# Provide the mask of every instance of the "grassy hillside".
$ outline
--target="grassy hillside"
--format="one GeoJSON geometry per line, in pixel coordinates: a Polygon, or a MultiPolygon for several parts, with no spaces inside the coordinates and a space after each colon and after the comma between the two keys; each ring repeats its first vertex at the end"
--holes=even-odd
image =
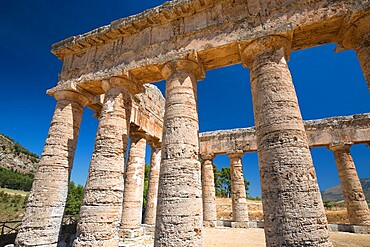
{"type": "Polygon", "coordinates": [[[39,157],[35,154],[23,147],[20,143],[16,142],[11,138],[5,135],[0,133],[0,167],[23,173],[32,173],[35,168],[35,164],[39,162],[39,157]]]}
{"type": "Polygon", "coordinates": [[[29,195],[29,192],[19,190],[15,190],[6,188],[0,188],[0,194],[1,192],[1,191],[10,195],[19,195],[24,197],[29,195]]]}
{"type": "MultiPolygon", "coordinates": [[[[21,220],[28,198],[29,192],[22,191],[3,188],[0,188],[0,221],[6,221],[21,220]]],[[[75,185],[72,180],[69,185],[69,189],[67,197],[65,212],[66,215],[77,215],[80,209],[84,192],[84,187],[81,185],[75,185]]]]}
{"type": "MultiPolygon", "coordinates": [[[[331,201],[336,202],[344,200],[340,184],[335,186],[321,192],[323,199],[323,200],[327,200],[331,201]]],[[[370,178],[362,178],[364,179],[360,179],[361,184],[366,198],[369,204],[370,200],[370,178]]]]}
{"type": "Polygon", "coordinates": [[[12,190],[1,188],[0,189],[0,221],[20,220],[23,214],[25,206],[27,202],[29,193],[22,191],[12,190]]]}

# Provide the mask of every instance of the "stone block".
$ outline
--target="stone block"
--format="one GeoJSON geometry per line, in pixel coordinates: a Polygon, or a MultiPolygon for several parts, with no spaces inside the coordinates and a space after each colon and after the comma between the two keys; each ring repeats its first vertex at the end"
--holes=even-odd
{"type": "Polygon", "coordinates": [[[264,221],[257,221],[257,228],[264,228],[264,221]]]}
{"type": "Polygon", "coordinates": [[[249,228],[249,222],[231,222],[231,227],[234,228],[249,228]]]}
{"type": "Polygon", "coordinates": [[[155,229],[155,225],[149,225],[143,224],[144,230],[144,235],[147,236],[152,236],[154,238],[155,229]]]}
{"type": "Polygon", "coordinates": [[[258,222],[256,221],[250,221],[249,224],[249,228],[258,228],[258,222]]]}
{"type": "Polygon", "coordinates": [[[145,228],[143,227],[138,227],[140,228],[130,229],[122,229],[120,232],[120,237],[126,241],[126,240],[133,239],[144,236],[144,232],[145,228]]]}
{"type": "Polygon", "coordinates": [[[328,227],[329,231],[336,232],[338,232],[338,225],[336,224],[328,224],[328,227]]]}
{"type": "Polygon", "coordinates": [[[370,226],[365,226],[351,225],[352,231],[353,233],[364,234],[370,234],[370,226]]]}
{"type": "Polygon", "coordinates": [[[231,227],[231,224],[232,222],[228,220],[223,220],[223,227],[231,227]]]}
{"type": "Polygon", "coordinates": [[[222,220],[218,220],[217,223],[217,225],[215,226],[220,227],[224,227],[224,222],[222,220]]]}
{"type": "Polygon", "coordinates": [[[205,227],[209,227],[213,228],[217,226],[218,222],[216,221],[203,221],[203,226],[205,227]]]}

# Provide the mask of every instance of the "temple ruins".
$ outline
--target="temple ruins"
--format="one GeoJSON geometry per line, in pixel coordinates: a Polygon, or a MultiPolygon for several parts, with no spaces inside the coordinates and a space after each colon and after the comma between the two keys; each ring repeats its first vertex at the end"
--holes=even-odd
{"type": "Polygon", "coordinates": [[[53,45],[51,50],[63,63],[57,85],[47,92],[58,100],[21,227],[16,242],[16,246],[57,246],[77,140],[84,106],[94,110],[99,121],[82,207],[73,246],[135,246],[135,239],[141,239],[149,225],[155,227],[154,246],[203,246],[203,226],[217,227],[212,162],[216,154],[229,155],[232,174],[233,223],[237,227],[251,227],[246,202],[241,158],[245,152],[258,152],[266,242],[266,246],[332,246],[329,239],[328,226],[309,148],[323,146],[333,150],[351,225],[369,227],[370,215],[349,149],[351,145],[370,142],[370,115],[366,114],[303,122],[287,61],[291,52],[333,42],[337,44],[337,51],[352,49],[356,51],[364,75],[370,89],[370,1],[328,0],[293,1],[288,0],[177,0],[117,21],[87,33],[69,38],[53,45]],[[242,62],[250,76],[255,124],[253,128],[207,132],[199,134],[197,103],[197,82],[203,79],[206,71],[242,62]],[[142,207],[145,149],[148,143],[152,148],[147,208],[142,218],[142,207]],[[152,83],[166,79],[166,100],[152,83]]]}

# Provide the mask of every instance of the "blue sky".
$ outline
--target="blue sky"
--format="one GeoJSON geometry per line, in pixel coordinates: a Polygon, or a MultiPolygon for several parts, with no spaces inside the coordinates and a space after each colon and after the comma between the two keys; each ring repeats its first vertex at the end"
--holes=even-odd
{"type": "MultiPolygon", "coordinates": [[[[115,0],[109,1],[36,0],[14,0],[10,1],[2,1],[0,9],[0,80],[1,86],[0,109],[1,115],[0,132],[11,137],[32,151],[40,155],[42,150],[56,102],[53,98],[45,94],[46,90],[56,85],[58,73],[62,64],[49,50],[52,44],[71,36],[80,34],[109,23],[114,20],[134,14],[163,3],[165,1],[121,1],[115,0]]],[[[335,44],[292,52],[289,64],[298,96],[302,114],[304,119],[315,119],[343,115],[370,112],[370,94],[354,51],[334,53],[335,44]]],[[[198,100],[200,131],[246,127],[254,125],[249,78],[249,71],[239,64],[206,72],[206,79],[198,83],[198,100]]],[[[85,184],[89,162],[93,148],[97,122],[91,110],[85,109],[72,175],[72,179],[78,183],[85,184]]],[[[323,148],[316,148],[311,150],[321,190],[339,184],[338,177],[332,152],[323,148]]],[[[246,153],[243,158],[244,175],[251,183],[250,195],[260,195],[259,175],[256,153],[246,153]]],[[[370,149],[363,145],[355,145],[351,149],[360,178],[370,177],[370,149]]],[[[228,156],[220,155],[215,158],[215,163],[220,167],[229,166],[228,156]]],[[[165,86],[164,82],[156,83],[163,92],[165,86]]]]}

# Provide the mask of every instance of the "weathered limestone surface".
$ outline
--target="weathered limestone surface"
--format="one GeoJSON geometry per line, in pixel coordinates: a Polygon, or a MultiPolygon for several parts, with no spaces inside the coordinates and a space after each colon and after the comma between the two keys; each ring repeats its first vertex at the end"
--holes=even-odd
{"type": "Polygon", "coordinates": [[[147,142],[145,138],[144,133],[136,132],[132,132],[130,140],[130,146],[128,163],[126,169],[125,174],[123,206],[121,226],[122,230],[140,228],[142,221],[142,212],[143,196],[144,180],[145,164],[146,144],[147,142]]]}
{"type": "Polygon", "coordinates": [[[25,213],[22,220],[22,224],[17,236],[16,243],[17,246],[57,246],[58,238],[66,201],[70,175],[72,167],[79,130],[84,106],[87,102],[86,98],[78,93],[70,91],[55,92],[55,98],[58,100],[51,123],[47,139],[46,140],[41,159],[38,165],[25,213]]]}
{"type": "Polygon", "coordinates": [[[79,221],[77,227],[77,238],[74,242],[74,246],[118,246],[119,239],[118,234],[118,229],[121,218],[123,197],[124,182],[123,179],[125,159],[125,154],[128,142],[129,126],[129,122],[131,110],[131,92],[122,84],[127,83],[131,83],[120,79],[111,79],[110,82],[104,82],[104,87],[106,91],[103,108],[100,116],[98,128],[95,141],[95,147],[90,164],[89,174],[85,189],[83,204],[81,208],[79,221]]]}
{"type": "Polygon", "coordinates": [[[158,194],[159,178],[160,171],[161,153],[161,149],[152,145],[151,156],[150,169],[148,185],[147,196],[147,201],[145,209],[144,222],[144,224],[150,225],[154,225],[156,220],[156,214],[158,194]]]}
{"type": "Polygon", "coordinates": [[[350,144],[339,143],[328,146],[334,153],[342,190],[343,194],[347,207],[348,218],[351,224],[358,225],[370,225],[370,213],[362,187],[350,152],[350,144]]]}
{"type": "MultiPolygon", "coordinates": [[[[141,86],[136,86],[130,90],[137,92],[132,98],[132,104],[130,118],[130,122],[133,127],[137,128],[146,133],[147,137],[154,140],[160,142],[162,135],[162,131],[164,111],[164,98],[160,90],[155,85],[149,84],[145,84],[141,86]]],[[[99,95],[94,95],[78,86],[74,85],[71,87],[89,99],[87,106],[96,112],[95,116],[98,118],[104,103],[104,91],[102,88],[102,82],[90,82],[95,86],[99,88],[98,91],[99,95]]],[[[136,79],[132,77],[129,73],[126,73],[124,77],[132,80],[134,85],[138,83],[136,79]]],[[[47,93],[53,96],[55,92],[59,88],[52,88],[47,91],[47,93]]]]}
{"type": "Polygon", "coordinates": [[[243,151],[239,152],[229,153],[228,155],[230,159],[231,186],[232,200],[232,218],[234,222],[245,222],[249,221],[248,210],[247,204],[246,195],[242,165],[242,161],[243,151]]]}
{"type": "Polygon", "coordinates": [[[179,0],[169,2],[139,14],[115,21],[108,25],[97,29],[85,34],[69,38],[54,45],[52,50],[64,63],[60,78],[59,86],[70,87],[74,82],[95,95],[97,89],[95,84],[86,82],[96,81],[121,74],[123,70],[129,71],[141,82],[152,82],[164,79],[159,68],[168,61],[175,59],[184,59],[186,55],[195,51],[206,70],[222,67],[240,62],[239,44],[243,48],[252,40],[267,35],[280,33],[289,31],[293,34],[292,49],[296,50],[336,41],[338,33],[342,24],[349,15],[361,14],[369,11],[370,5],[368,0],[358,1],[339,0],[335,1],[329,0],[298,1],[286,0],[273,1],[269,0],[179,0]]]}
{"type": "MultiPolygon", "coordinates": [[[[287,0],[176,0],[134,16],[118,20],[109,25],[55,44],[52,51],[64,62],[57,86],[49,91],[50,95],[62,90],[76,90],[88,98],[88,107],[96,111],[101,117],[84,202],[76,245],[116,246],[118,237],[117,228],[120,221],[122,205],[122,177],[122,162],[127,145],[127,137],[130,120],[136,129],[144,132],[152,139],[163,142],[161,177],[155,242],[157,246],[202,246],[202,212],[198,133],[198,118],[196,104],[196,81],[204,75],[204,70],[217,68],[241,62],[251,68],[252,88],[257,138],[250,135],[254,130],[249,130],[248,134],[235,132],[242,140],[229,143],[222,141],[218,150],[212,150],[206,145],[205,152],[227,152],[231,150],[258,150],[265,208],[267,246],[330,246],[323,208],[308,147],[308,141],[304,129],[294,89],[286,62],[290,51],[332,42],[338,42],[338,49],[356,49],[365,77],[369,81],[369,23],[370,1],[326,0],[295,1],[287,0]],[[163,107],[163,98],[150,95],[152,88],[144,87],[149,93],[129,99],[112,93],[118,84],[108,91],[103,104],[102,100],[106,81],[111,78],[133,82],[125,85],[129,92],[136,95],[143,84],[167,79],[167,96],[163,140],[161,140],[163,107]],[[116,121],[116,109],[123,118],[116,121]],[[131,112],[122,102],[133,105],[131,112]]],[[[365,136],[370,135],[368,130],[354,128],[340,135],[335,129],[321,131],[320,137],[308,134],[315,142],[311,146],[327,144],[328,138],[334,136],[338,139],[353,138],[355,143],[365,136]]],[[[58,187],[62,198],[67,193],[58,187]]]]}
{"type": "Polygon", "coordinates": [[[198,116],[196,104],[196,83],[204,75],[203,72],[198,64],[189,60],[179,60],[169,62],[163,69],[164,76],[167,78],[166,87],[166,96],[164,125],[162,143],[162,154],[156,223],[155,238],[155,246],[203,246],[202,229],[202,203],[201,180],[201,170],[200,163],[198,159],[199,148],[198,139],[198,116]]]}
{"type": "MultiPolygon", "coordinates": [[[[304,124],[308,140],[309,147],[313,147],[328,146],[332,143],[342,143],[351,142],[355,144],[368,143],[370,142],[370,114],[368,113],[349,116],[337,117],[315,120],[304,121],[304,124]]],[[[225,154],[233,150],[241,150],[244,152],[257,152],[257,145],[255,133],[255,127],[245,128],[226,130],[213,131],[200,133],[200,153],[214,152],[216,154],[225,154]]]]}
{"type": "Polygon", "coordinates": [[[304,127],[292,79],[286,61],[289,57],[291,44],[288,38],[281,36],[269,36],[257,40],[251,43],[243,52],[244,65],[250,68],[251,86],[255,120],[258,152],[258,159],[260,171],[266,241],[266,246],[333,246],[330,242],[325,213],[320,193],[304,127]]]}
{"type": "Polygon", "coordinates": [[[132,125],[139,129],[143,132],[152,140],[156,142],[160,142],[162,137],[162,133],[164,112],[164,107],[165,101],[163,96],[161,92],[155,85],[149,84],[143,85],[144,92],[137,94],[133,98],[131,117],[130,121],[132,125]]]}
{"type": "Polygon", "coordinates": [[[213,154],[206,154],[202,153],[201,156],[203,162],[202,167],[202,187],[203,209],[203,226],[215,227],[217,224],[216,197],[215,192],[214,176],[213,165],[213,160],[216,156],[213,154]]]}

